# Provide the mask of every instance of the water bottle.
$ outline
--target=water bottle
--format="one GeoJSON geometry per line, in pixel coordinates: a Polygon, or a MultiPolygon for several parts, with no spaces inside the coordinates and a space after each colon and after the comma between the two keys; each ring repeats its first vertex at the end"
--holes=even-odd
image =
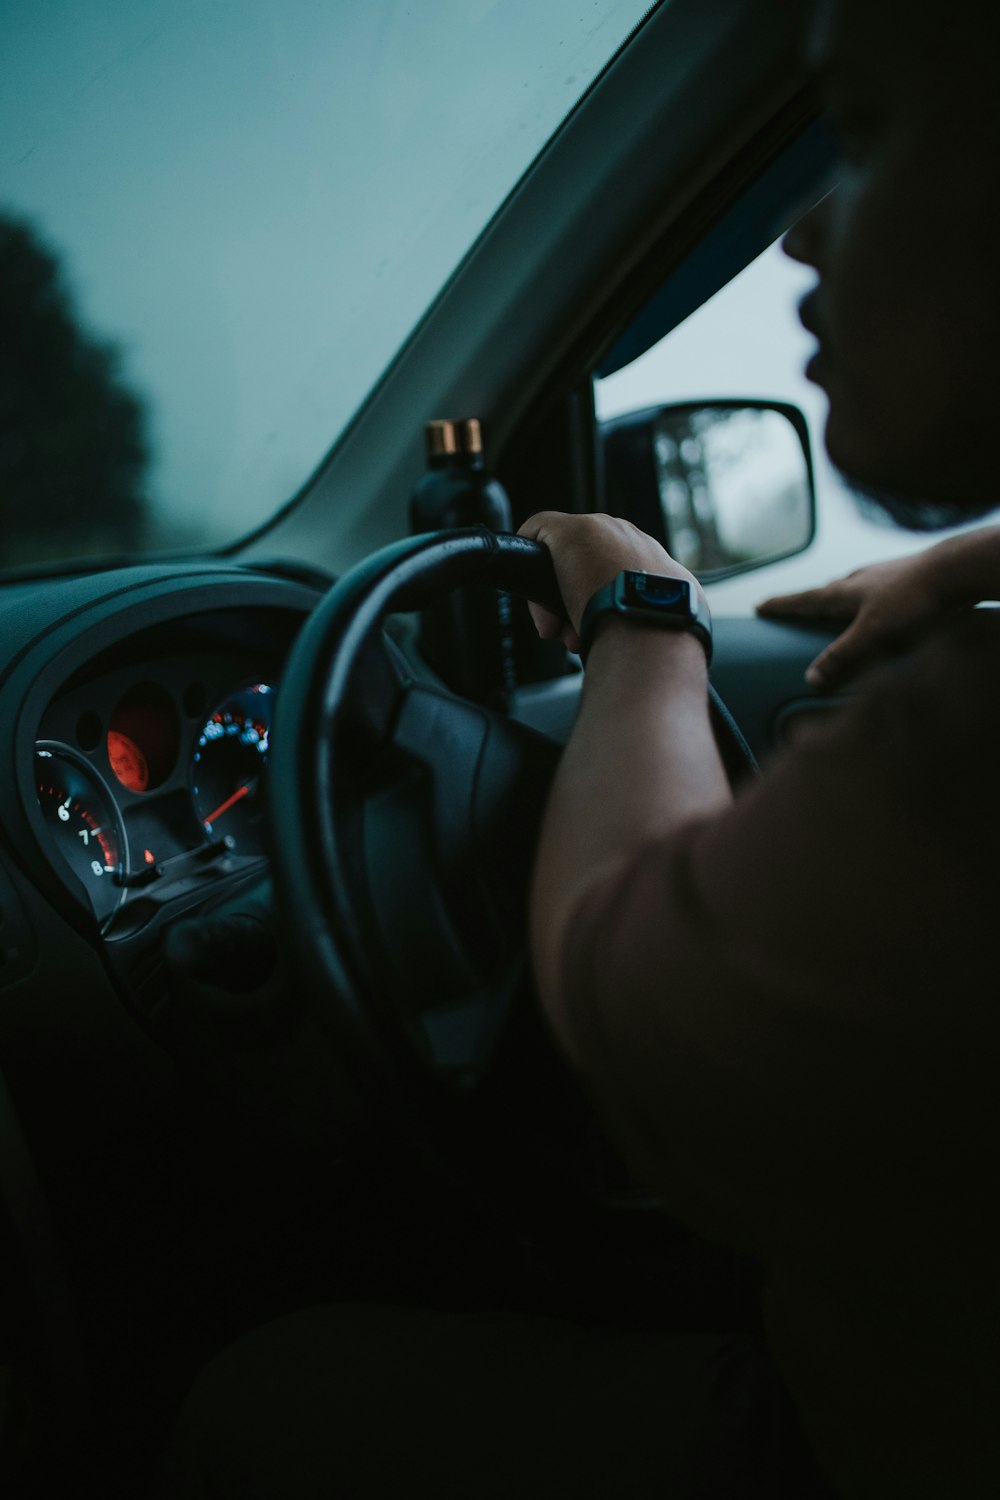
{"type": "MultiPolygon", "coordinates": [[[[421,649],[426,660],[453,691],[480,703],[503,706],[517,685],[510,595],[482,585],[458,589],[431,604],[421,615],[421,649]]],[[[413,491],[410,507],[411,532],[417,533],[482,525],[496,532],[511,532],[511,506],[505,490],[486,468],[479,420],[469,419],[461,421],[437,420],[426,423],[427,470],[413,491]]]]}

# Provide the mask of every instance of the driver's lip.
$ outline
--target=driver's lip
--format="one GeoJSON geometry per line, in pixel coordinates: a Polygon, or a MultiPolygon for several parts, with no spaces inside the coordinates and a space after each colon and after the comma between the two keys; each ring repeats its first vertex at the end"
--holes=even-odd
{"type": "Polygon", "coordinates": [[[825,340],[823,334],[823,325],[817,303],[816,291],[813,291],[803,298],[798,307],[799,320],[804,329],[816,338],[818,347],[807,363],[804,371],[805,377],[815,383],[822,384],[822,372],[828,358],[825,340]]]}
{"type": "Polygon", "coordinates": [[[823,336],[823,321],[819,311],[818,298],[818,289],[815,288],[800,300],[797,308],[799,320],[805,330],[821,341],[823,336]]]}
{"type": "Polygon", "coordinates": [[[807,362],[803,372],[806,379],[820,386],[824,386],[823,371],[824,362],[822,350],[818,350],[807,362]]]}

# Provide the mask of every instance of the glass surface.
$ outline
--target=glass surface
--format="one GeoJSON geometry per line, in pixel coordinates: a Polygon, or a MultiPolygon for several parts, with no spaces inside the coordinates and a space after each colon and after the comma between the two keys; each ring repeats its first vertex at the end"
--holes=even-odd
{"type": "Polygon", "coordinates": [[[234,539],[263,522],[304,484],[447,278],[548,139],[649,8],[648,0],[437,0],[430,5],[334,0],[6,0],[0,66],[0,257],[7,391],[0,442],[1,566],[72,554],[206,546],[234,539]]]}
{"type": "Polygon", "coordinates": [[[811,529],[811,508],[808,472],[800,438],[788,418],[779,412],[762,408],[689,407],[664,409],[652,423],[652,445],[659,497],[672,555],[698,575],[782,557],[808,545],[811,529]]]}
{"type": "Polygon", "coordinates": [[[685,581],[658,577],[644,573],[625,571],[625,603],[640,605],[647,604],[663,608],[680,604],[689,608],[688,585],[685,581]]]}

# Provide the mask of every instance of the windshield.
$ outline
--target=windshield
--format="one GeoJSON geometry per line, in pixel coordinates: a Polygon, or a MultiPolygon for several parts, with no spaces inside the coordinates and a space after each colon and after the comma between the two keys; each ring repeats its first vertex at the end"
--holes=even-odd
{"type": "Polygon", "coordinates": [[[0,567],[92,555],[206,548],[230,542],[260,525],[303,486],[434,296],[538,152],[649,8],[648,0],[437,0],[424,6],[393,0],[107,0],[85,5],[7,0],[0,66],[0,320],[0,500],[4,518],[0,567]]]}

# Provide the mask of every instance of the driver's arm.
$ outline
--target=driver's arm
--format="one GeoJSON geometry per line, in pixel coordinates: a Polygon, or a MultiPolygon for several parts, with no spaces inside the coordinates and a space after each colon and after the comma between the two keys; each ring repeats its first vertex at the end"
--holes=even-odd
{"type": "MultiPolygon", "coordinates": [[[[578,718],[558,771],[546,813],[535,874],[532,904],[532,942],[540,996],[563,1047],[573,1052],[573,1032],[564,1023],[562,975],[569,927],[582,902],[593,892],[610,884],[650,842],[670,833],[692,818],[713,813],[727,806],[732,797],[715,744],[708,713],[706,657],[700,643],[691,635],[638,628],[610,619],[600,624],[589,658],[578,718]]],[[[632,568],[694,579],[653,540],[629,524],[607,516],[571,516],[546,511],[531,518],[520,531],[550,547],[570,623],[559,621],[532,607],[542,634],[562,634],[569,644],[577,645],[580,617],[591,595],[624,568],[632,568]]]]}
{"type": "MultiPolygon", "coordinates": [[[[638,1175],[694,1220],[757,1247],[789,1213],[805,1221],[836,1177],[845,1192],[864,1193],[874,1164],[900,1188],[915,1169],[928,1120],[921,1098],[942,1086],[939,1068],[956,1045],[957,1027],[993,1022],[952,1002],[957,989],[979,985],[995,896],[994,747],[1000,736],[1000,707],[981,688],[993,672],[1000,623],[973,617],[908,663],[873,678],[851,708],[778,759],[756,785],[732,802],[709,728],[703,655],[696,640],[611,622],[593,644],[578,720],[556,776],[540,842],[530,914],[540,1002],[558,1039],[604,1110],[638,1175]]],[[[550,545],[570,620],[577,625],[587,597],[623,565],[679,572],[666,555],[622,562],[602,518],[542,514],[524,529],[550,545]]],[[[974,1093],[956,1089],[950,1077],[949,1124],[961,1118],[974,1093]]],[[[983,1049],[966,1036],[961,1068],[970,1076],[983,1049]]]]}
{"type": "MultiPolygon", "coordinates": [[[[615,624],[593,646],[580,716],[556,778],[540,846],[531,915],[540,1000],[558,1039],[605,1118],[635,1176],[680,1220],[760,1259],[766,1275],[765,1319],[771,1348],[838,1494],[936,1496],[954,1454],[980,1454],[995,1428],[997,1099],[996,925],[1000,812],[996,791],[1000,696],[990,689],[1000,655],[1000,616],[974,610],[905,663],[871,677],[854,703],[781,754],[751,788],[730,801],[708,731],[698,645],[615,624]]],[[[562,523],[548,532],[561,581],[566,561],[562,523]]],[[[573,621],[579,600],[563,593],[573,621]]]]}
{"type": "Polygon", "coordinates": [[[540,995],[564,1047],[572,1054],[574,1033],[564,1012],[568,935],[579,908],[603,891],[609,892],[647,847],[671,835],[693,819],[712,816],[730,805],[731,794],[714,739],[708,713],[706,655],[692,635],[644,629],[609,619],[598,631],[589,657],[577,723],[562,758],[546,810],[535,873],[532,906],[532,938],[540,995]]]}

